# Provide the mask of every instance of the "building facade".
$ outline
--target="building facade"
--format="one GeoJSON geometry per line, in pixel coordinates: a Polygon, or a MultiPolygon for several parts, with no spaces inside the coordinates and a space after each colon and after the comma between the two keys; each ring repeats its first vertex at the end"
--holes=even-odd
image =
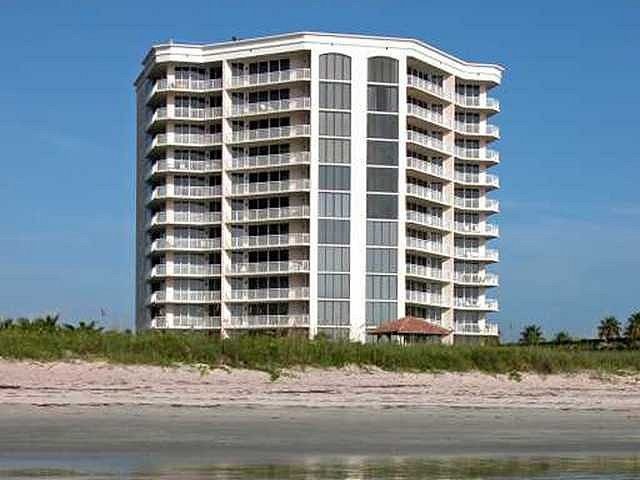
{"type": "Polygon", "coordinates": [[[489,245],[500,233],[489,218],[500,209],[490,193],[499,187],[499,179],[488,171],[499,162],[499,154],[489,146],[500,134],[490,120],[500,107],[488,91],[501,82],[501,66],[465,62],[417,40],[322,33],[295,33],[208,45],[170,44],[155,45],[143,61],[143,69],[137,80],[137,167],[136,324],[138,329],[208,329],[226,335],[260,329],[364,341],[379,323],[407,315],[422,318],[453,331],[449,341],[498,336],[498,327],[486,318],[499,307],[489,293],[499,282],[489,266],[498,261],[498,252],[489,245]]]}

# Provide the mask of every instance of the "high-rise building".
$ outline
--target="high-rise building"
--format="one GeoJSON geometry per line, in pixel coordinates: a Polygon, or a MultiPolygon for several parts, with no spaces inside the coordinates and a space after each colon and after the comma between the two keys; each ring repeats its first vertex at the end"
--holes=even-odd
{"type": "Polygon", "coordinates": [[[137,96],[137,158],[136,323],[138,329],[214,329],[226,335],[258,329],[284,329],[306,335],[367,341],[369,331],[384,321],[412,315],[452,330],[448,340],[465,341],[498,336],[498,327],[486,318],[499,307],[489,293],[499,280],[488,268],[498,260],[498,252],[489,246],[499,230],[489,219],[500,207],[489,193],[499,187],[499,179],[488,171],[499,162],[499,155],[489,144],[499,138],[499,130],[489,119],[500,110],[498,101],[489,96],[489,90],[501,82],[502,66],[466,62],[415,39],[320,33],[295,33],[204,45],[169,43],[151,47],[135,85],[137,96]]]}

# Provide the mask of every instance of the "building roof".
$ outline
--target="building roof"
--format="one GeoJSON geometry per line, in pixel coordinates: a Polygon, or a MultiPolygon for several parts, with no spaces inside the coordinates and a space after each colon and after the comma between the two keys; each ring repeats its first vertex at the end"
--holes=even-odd
{"type": "Polygon", "coordinates": [[[428,335],[433,335],[444,336],[449,334],[450,330],[416,317],[408,316],[406,317],[384,323],[371,333],[375,335],[390,334],[405,334],[428,335]]]}

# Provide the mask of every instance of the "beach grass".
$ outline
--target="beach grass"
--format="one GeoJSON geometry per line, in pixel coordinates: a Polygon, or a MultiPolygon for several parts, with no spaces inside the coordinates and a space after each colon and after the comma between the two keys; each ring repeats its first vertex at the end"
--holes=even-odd
{"type": "Polygon", "coordinates": [[[169,366],[179,364],[200,364],[211,367],[223,366],[264,370],[276,375],[283,369],[302,367],[338,368],[354,365],[365,367],[375,367],[389,371],[434,372],[461,372],[478,371],[494,374],[510,374],[517,380],[516,372],[531,372],[545,374],[596,371],[612,373],[640,373],[640,349],[615,350],[579,349],[560,346],[461,346],[425,345],[400,346],[393,344],[366,344],[313,340],[297,337],[271,337],[262,335],[240,336],[222,340],[218,337],[196,332],[173,333],[165,332],[145,332],[134,334],[121,332],[86,330],[70,330],[62,328],[42,328],[15,325],[9,328],[0,329],[0,357],[6,359],[48,361],[70,360],[101,361],[123,364],[143,364],[169,366]]]}

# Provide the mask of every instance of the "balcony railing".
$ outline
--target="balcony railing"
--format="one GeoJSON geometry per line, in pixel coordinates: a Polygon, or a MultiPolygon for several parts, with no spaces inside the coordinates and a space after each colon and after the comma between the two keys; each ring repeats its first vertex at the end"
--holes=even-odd
{"type": "Polygon", "coordinates": [[[193,186],[171,185],[163,185],[155,188],[152,192],[150,198],[151,200],[158,199],[162,199],[172,197],[197,198],[207,198],[220,196],[222,192],[221,185],[213,186],[193,186]]]}
{"type": "Polygon", "coordinates": [[[408,195],[414,196],[418,197],[422,199],[444,204],[450,203],[449,197],[443,192],[412,183],[407,183],[406,187],[406,191],[408,195]]]}
{"type": "Polygon", "coordinates": [[[407,103],[407,113],[427,122],[446,128],[450,128],[451,122],[447,119],[440,113],[420,106],[415,104],[407,103]]]}
{"type": "Polygon", "coordinates": [[[489,161],[497,163],[500,161],[500,157],[497,151],[486,148],[481,149],[479,148],[468,148],[456,146],[454,150],[455,156],[460,158],[485,161],[489,161]]]}
{"type": "Polygon", "coordinates": [[[307,233],[289,233],[291,234],[277,235],[249,236],[237,237],[232,238],[231,242],[232,248],[270,247],[274,247],[294,245],[306,245],[310,243],[310,235],[307,233]]]}
{"type": "Polygon", "coordinates": [[[309,272],[309,260],[291,260],[293,261],[269,262],[259,262],[233,263],[228,266],[227,272],[231,274],[245,274],[268,273],[301,272],[309,272]]]}
{"type": "Polygon", "coordinates": [[[499,282],[497,274],[487,272],[479,273],[454,272],[454,281],[459,283],[472,284],[487,286],[497,286],[499,282]]]}
{"type": "Polygon", "coordinates": [[[196,329],[201,329],[220,328],[221,322],[221,318],[218,316],[173,316],[173,328],[196,329]]]}
{"type": "Polygon", "coordinates": [[[448,277],[448,272],[436,268],[419,265],[410,263],[406,263],[406,274],[436,280],[443,280],[447,281],[448,277]]]}
{"type": "Polygon", "coordinates": [[[497,250],[487,248],[483,250],[477,249],[469,249],[462,247],[455,247],[455,256],[459,258],[466,259],[484,261],[499,261],[499,254],[497,250]]]}
{"type": "Polygon", "coordinates": [[[148,302],[153,303],[180,302],[183,303],[203,303],[220,301],[221,296],[219,290],[173,290],[169,291],[161,290],[151,294],[148,302]]]}
{"type": "Polygon", "coordinates": [[[495,125],[491,124],[471,123],[467,122],[461,122],[455,121],[455,130],[460,133],[464,134],[488,136],[496,138],[500,138],[500,132],[499,128],[495,125]]]}
{"type": "Polygon", "coordinates": [[[477,198],[468,198],[454,197],[454,204],[456,207],[465,209],[482,210],[495,212],[499,212],[499,201],[494,199],[490,199],[485,197],[477,198]]]}
{"type": "Polygon", "coordinates": [[[220,133],[209,134],[205,133],[201,134],[193,134],[175,133],[171,132],[158,134],[153,138],[152,142],[148,145],[147,150],[157,147],[169,145],[208,146],[218,145],[222,143],[222,134],[220,133]]]}
{"type": "Polygon", "coordinates": [[[465,107],[471,108],[475,107],[479,108],[490,109],[496,111],[500,111],[500,104],[498,100],[494,98],[490,97],[470,96],[466,95],[456,94],[455,97],[455,102],[459,105],[465,107]]]}
{"type": "Polygon", "coordinates": [[[417,303],[443,307],[447,307],[441,294],[420,291],[408,290],[406,292],[406,301],[412,303],[417,303]]]}
{"type": "Polygon", "coordinates": [[[447,144],[440,139],[412,130],[407,130],[407,141],[415,143],[425,148],[431,149],[440,152],[450,155],[452,153],[452,149],[451,145],[447,144]]]}
{"type": "Polygon", "coordinates": [[[255,194],[264,193],[276,193],[307,190],[310,188],[310,183],[309,179],[296,179],[292,180],[276,181],[264,182],[240,183],[232,185],[232,194],[237,195],[255,194]]]}
{"type": "Polygon", "coordinates": [[[217,249],[221,247],[221,238],[177,238],[167,239],[161,238],[153,241],[150,246],[149,251],[174,250],[204,250],[202,251],[217,249]]]}
{"type": "Polygon", "coordinates": [[[159,212],[154,215],[150,221],[150,225],[156,225],[177,223],[192,224],[209,224],[221,222],[221,212],[179,212],[171,211],[169,212],[159,212]]]}
{"type": "Polygon", "coordinates": [[[464,183],[478,185],[489,187],[499,188],[500,184],[499,179],[496,175],[485,173],[471,173],[455,171],[454,176],[455,182],[464,183]]]}
{"type": "Polygon", "coordinates": [[[170,80],[165,78],[157,80],[152,89],[152,93],[155,91],[180,90],[204,91],[211,90],[217,90],[222,88],[222,78],[210,79],[176,79],[170,80]]]}
{"type": "Polygon", "coordinates": [[[448,230],[450,228],[450,224],[441,217],[439,217],[432,215],[412,210],[407,210],[406,214],[408,221],[431,227],[448,230]]]}
{"type": "Polygon", "coordinates": [[[483,324],[477,323],[472,323],[454,322],[454,332],[457,334],[467,334],[486,335],[490,335],[495,336],[499,335],[499,329],[497,324],[488,322],[485,321],[483,324]]]}
{"type": "Polygon", "coordinates": [[[309,206],[306,205],[302,206],[297,206],[277,208],[236,210],[232,212],[232,221],[247,221],[266,220],[288,218],[303,218],[309,216],[309,206]]]}
{"type": "Polygon", "coordinates": [[[273,113],[283,111],[299,110],[304,109],[309,109],[311,105],[311,101],[309,97],[297,97],[299,98],[286,99],[251,103],[247,103],[232,105],[231,110],[231,115],[235,116],[242,115],[253,115],[265,113],[273,113]]]}
{"type": "Polygon", "coordinates": [[[293,125],[291,126],[278,127],[259,129],[250,129],[235,131],[232,133],[228,141],[234,143],[267,140],[304,136],[310,136],[310,125],[293,125]]]}
{"type": "Polygon", "coordinates": [[[195,108],[187,107],[175,107],[172,118],[180,119],[201,120],[213,120],[222,118],[223,112],[222,107],[195,108]]]}
{"type": "Polygon", "coordinates": [[[305,328],[309,326],[309,315],[258,315],[234,316],[224,322],[225,328],[240,328],[244,329],[259,328],[273,328],[277,327],[292,328],[305,328]]]}
{"type": "Polygon", "coordinates": [[[411,156],[407,156],[407,167],[413,169],[435,176],[443,178],[448,179],[448,176],[443,166],[439,165],[411,156]]]}
{"type": "Polygon", "coordinates": [[[279,166],[303,163],[308,164],[310,161],[310,156],[309,152],[303,151],[295,152],[279,154],[254,156],[235,157],[232,161],[233,169],[255,168],[279,166]]]}
{"type": "Polygon", "coordinates": [[[163,173],[172,171],[202,173],[219,171],[222,167],[222,163],[221,160],[186,160],[169,158],[167,159],[161,159],[152,164],[149,170],[149,174],[163,173]]]}
{"type": "Polygon", "coordinates": [[[465,234],[471,234],[484,235],[496,237],[499,236],[499,228],[495,225],[489,224],[487,223],[483,224],[479,224],[458,222],[454,222],[454,229],[456,233],[465,234]]]}
{"type": "Polygon", "coordinates": [[[408,85],[414,87],[418,89],[435,95],[439,97],[447,100],[451,100],[452,95],[450,91],[446,90],[443,86],[428,80],[412,75],[408,75],[407,78],[408,85]]]}
{"type": "Polygon", "coordinates": [[[298,68],[279,71],[262,73],[233,76],[231,80],[232,87],[238,87],[269,84],[301,80],[310,80],[311,76],[311,70],[308,68],[298,68]]]}
{"type": "Polygon", "coordinates": [[[152,277],[167,276],[216,276],[221,274],[221,265],[217,264],[208,265],[204,264],[199,265],[197,264],[159,264],[152,267],[150,274],[152,277]]]}
{"type": "Polygon", "coordinates": [[[231,290],[231,300],[245,300],[249,301],[254,300],[276,300],[280,299],[284,300],[291,299],[307,299],[309,296],[309,287],[295,287],[293,288],[256,289],[247,289],[231,290]]]}
{"type": "Polygon", "coordinates": [[[416,238],[411,236],[406,236],[406,247],[412,249],[417,249],[430,252],[430,253],[443,254],[448,254],[449,248],[447,244],[440,242],[436,242],[428,240],[416,238]]]}
{"type": "Polygon", "coordinates": [[[478,298],[462,298],[454,297],[454,308],[475,310],[484,311],[499,311],[498,300],[485,298],[486,299],[478,298]]]}

